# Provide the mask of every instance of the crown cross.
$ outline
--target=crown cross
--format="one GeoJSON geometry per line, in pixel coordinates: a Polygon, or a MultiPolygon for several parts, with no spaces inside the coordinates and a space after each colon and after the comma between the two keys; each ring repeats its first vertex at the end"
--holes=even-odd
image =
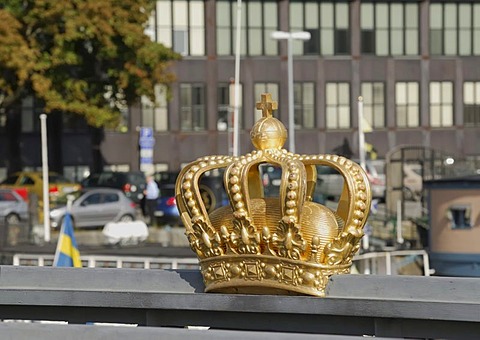
{"type": "Polygon", "coordinates": [[[271,98],[271,94],[269,93],[265,93],[267,94],[261,94],[261,101],[256,103],[256,109],[261,110],[262,110],[262,116],[265,117],[271,117],[272,115],[273,110],[277,110],[278,106],[277,102],[272,100],[271,98]]]}

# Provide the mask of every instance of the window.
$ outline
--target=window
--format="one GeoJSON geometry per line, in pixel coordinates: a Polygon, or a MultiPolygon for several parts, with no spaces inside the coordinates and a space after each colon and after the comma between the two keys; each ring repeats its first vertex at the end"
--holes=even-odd
{"type": "Polygon", "coordinates": [[[43,107],[40,106],[37,99],[32,96],[27,96],[21,100],[21,116],[22,124],[21,128],[22,132],[40,132],[40,118],[39,120],[40,115],[43,111],[43,107]]]}
{"type": "Polygon", "coordinates": [[[9,185],[13,185],[17,183],[19,176],[17,175],[13,175],[9,177],[8,177],[1,182],[1,184],[9,185]]]}
{"type": "Polygon", "coordinates": [[[7,175],[7,168],[5,167],[0,167],[0,179],[4,179],[7,175]]]}
{"type": "MultiPolygon", "coordinates": [[[[270,34],[278,28],[277,1],[256,1],[244,1],[242,6],[241,23],[241,44],[240,51],[242,55],[249,55],[253,56],[262,55],[277,55],[278,51],[277,42],[270,38],[270,34]]],[[[217,40],[217,55],[231,55],[235,54],[237,4],[237,0],[221,0],[216,2],[217,40]]]]}
{"type": "Polygon", "coordinates": [[[447,212],[447,216],[451,223],[451,229],[469,229],[472,227],[471,218],[471,205],[452,205],[447,212]]]}
{"type": "Polygon", "coordinates": [[[430,4],[430,51],[432,55],[480,55],[480,4],[476,3],[461,3],[447,2],[445,3],[434,3],[430,4]]]}
{"type": "Polygon", "coordinates": [[[306,82],[304,83],[294,83],[294,115],[295,129],[303,128],[310,129],[315,128],[315,99],[314,83],[310,82],[306,82]]]}
{"type": "Polygon", "coordinates": [[[105,193],[103,198],[103,202],[106,203],[114,203],[119,201],[120,200],[118,194],[112,193],[105,193]]]}
{"type": "Polygon", "coordinates": [[[88,165],[73,165],[71,166],[64,166],[63,168],[63,172],[66,178],[70,180],[75,182],[79,182],[90,174],[90,169],[88,165]]]}
{"type": "Polygon", "coordinates": [[[311,35],[311,39],[307,41],[292,41],[292,53],[299,55],[304,54],[337,55],[345,55],[350,53],[349,2],[332,1],[328,2],[308,1],[290,1],[290,14],[289,18],[291,31],[308,31],[311,35]]]}
{"type": "Polygon", "coordinates": [[[447,127],[453,125],[453,82],[430,82],[430,123],[431,127],[447,127]]]}
{"type": "Polygon", "coordinates": [[[147,127],[152,127],[156,131],[168,131],[168,117],[167,94],[167,87],[164,85],[156,85],[154,90],[156,103],[152,103],[150,99],[146,96],[142,96],[141,100],[142,108],[142,126],[147,127]]]}
{"type": "Polygon", "coordinates": [[[384,83],[380,82],[365,82],[361,84],[361,94],[363,98],[363,111],[364,117],[368,123],[372,128],[381,128],[385,127],[385,98],[384,83]]]}
{"type": "Polygon", "coordinates": [[[7,120],[7,116],[4,108],[0,108],[0,133],[6,132],[5,131],[7,120]]]}
{"type": "MultiPolygon", "coordinates": [[[[68,132],[79,132],[86,131],[90,128],[89,127],[84,117],[81,116],[77,114],[66,112],[62,112],[61,115],[62,123],[62,127],[63,131],[68,132]]],[[[109,130],[106,127],[105,130],[109,130]]],[[[116,129],[111,129],[114,130],[116,129]]]]}
{"type": "MultiPolygon", "coordinates": [[[[232,122],[234,110],[235,100],[235,84],[220,84],[218,88],[218,94],[217,98],[218,102],[217,107],[218,116],[217,119],[217,131],[227,131],[229,127],[229,122],[232,122]]],[[[242,117],[241,109],[242,107],[242,85],[240,83],[239,96],[239,116],[242,117]]]]}
{"type": "Polygon", "coordinates": [[[180,127],[182,131],[201,131],[206,129],[205,100],[205,90],[203,84],[188,84],[184,83],[180,85],[180,127]]]}
{"type": "Polygon", "coordinates": [[[395,55],[418,55],[419,47],[419,6],[415,3],[398,3],[376,2],[361,2],[361,45],[362,53],[382,56],[395,55]]]}
{"type": "Polygon", "coordinates": [[[351,127],[350,108],[350,88],[348,83],[326,83],[326,125],[328,129],[346,129],[351,127]]]}
{"type": "Polygon", "coordinates": [[[99,193],[95,193],[88,196],[82,201],[81,206],[86,206],[92,204],[100,204],[101,202],[101,194],[99,193]]]}
{"type": "Polygon", "coordinates": [[[126,172],[130,171],[130,166],[127,164],[110,164],[108,165],[104,165],[103,170],[105,171],[122,172],[126,172]]]}
{"type": "MultiPolygon", "coordinates": [[[[278,84],[274,83],[255,83],[254,88],[254,97],[257,101],[261,98],[261,94],[266,93],[270,93],[273,101],[279,101],[279,89],[278,84]]],[[[259,110],[255,108],[255,116],[254,123],[262,117],[262,110],[259,110]]],[[[279,118],[279,114],[274,111],[274,115],[278,120],[279,118]]]]}
{"type": "Polygon", "coordinates": [[[151,37],[153,41],[159,42],[172,49],[176,52],[184,56],[198,56],[205,55],[205,41],[204,2],[199,0],[157,0],[155,8],[149,20],[145,33],[151,37]]]}
{"type": "Polygon", "coordinates": [[[465,82],[463,92],[464,114],[464,125],[469,127],[480,126],[480,82],[465,82]]]}
{"type": "Polygon", "coordinates": [[[416,82],[397,82],[395,90],[396,114],[396,123],[398,127],[419,127],[419,84],[416,82]]]}
{"type": "Polygon", "coordinates": [[[157,172],[163,172],[168,171],[169,167],[168,168],[168,164],[164,163],[158,163],[154,164],[154,171],[157,172]]]}

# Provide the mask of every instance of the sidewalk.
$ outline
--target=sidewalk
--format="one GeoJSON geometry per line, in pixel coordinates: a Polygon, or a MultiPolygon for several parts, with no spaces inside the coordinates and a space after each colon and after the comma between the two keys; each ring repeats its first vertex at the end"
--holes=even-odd
{"type": "MultiPolygon", "coordinates": [[[[185,234],[185,229],[182,227],[177,227],[164,226],[160,227],[148,227],[149,235],[145,243],[157,244],[164,247],[189,247],[188,239],[185,234]]],[[[75,229],[75,238],[79,246],[106,246],[110,245],[100,229],[89,230],[75,229]]],[[[58,240],[59,231],[52,231],[51,236],[51,243],[56,243],[58,240]]],[[[36,236],[36,243],[41,244],[43,240],[43,233],[36,236]]],[[[128,245],[132,245],[132,243],[127,243],[128,245]]]]}

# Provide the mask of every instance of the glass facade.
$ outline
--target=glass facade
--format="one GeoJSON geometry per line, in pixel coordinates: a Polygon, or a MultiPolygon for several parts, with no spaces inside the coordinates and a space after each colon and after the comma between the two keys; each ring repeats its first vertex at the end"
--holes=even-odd
{"type": "MultiPolygon", "coordinates": [[[[252,124],[262,113],[253,107],[263,92],[269,92],[275,100],[287,104],[287,65],[285,53],[286,43],[270,38],[271,33],[278,30],[307,31],[312,35],[309,41],[292,41],[294,60],[294,117],[296,129],[305,131],[297,135],[298,141],[307,141],[314,150],[329,151],[336,136],[319,146],[315,134],[322,134],[325,130],[342,136],[354,130],[357,96],[362,95],[364,117],[373,129],[384,130],[367,136],[372,140],[385,139],[385,145],[379,147],[379,157],[385,156],[385,148],[404,141],[427,144],[455,135],[451,140],[441,142],[472,157],[479,154],[473,145],[480,123],[480,75],[475,57],[480,56],[480,2],[471,0],[460,1],[446,0],[389,0],[333,1],[294,0],[280,1],[242,0],[241,24],[240,113],[242,136],[248,134],[252,124]],[[455,128],[455,134],[439,131],[455,128]]],[[[157,0],[144,31],[148,36],[183,55],[183,59],[173,63],[172,68],[178,76],[170,99],[163,86],[156,86],[156,102],[141,97],[141,110],[136,106],[121,110],[121,124],[116,128],[106,130],[104,142],[114,133],[122,132],[129,135],[110,139],[114,141],[136,135],[135,126],[152,126],[155,132],[181,134],[187,140],[190,134],[205,136],[208,128],[220,132],[218,141],[223,141],[231,119],[233,90],[229,81],[234,72],[237,6],[237,0],[157,0]]],[[[32,97],[26,97],[11,111],[0,110],[0,138],[8,135],[10,114],[15,113],[10,124],[22,123],[17,132],[32,136],[39,135],[39,115],[43,110],[32,97]]],[[[88,134],[90,129],[80,115],[61,113],[62,133],[88,134]]],[[[161,155],[161,161],[172,169],[187,160],[161,155]]],[[[0,154],[5,160],[0,169],[7,166],[7,152],[11,152],[3,138],[0,154]]],[[[139,160],[115,160],[116,163],[136,167],[139,160]]],[[[282,104],[277,115],[285,119],[288,107],[282,104]]],[[[201,144],[194,152],[209,154],[201,144]]],[[[215,144],[215,132],[207,131],[213,136],[208,148],[215,144]]],[[[217,152],[222,152],[223,144],[219,142],[217,152]]],[[[249,142],[247,136],[240,143],[249,142]]],[[[65,172],[77,173],[73,168],[65,172]]]]}
{"type": "MultiPolygon", "coordinates": [[[[277,29],[278,25],[278,6],[276,1],[244,1],[242,6],[241,23],[241,44],[240,53],[243,55],[257,56],[262,55],[275,55],[278,53],[277,42],[270,37],[271,33],[277,29]]],[[[237,0],[231,0],[229,1],[221,0],[216,2],[216,20],[217,24],[216,28],[217,36],[216,46],[218,55],[235,55],[237,11],[237,0]]]]}
{"type": "Polygon", "coordinates": [[[299,41],[294,41],[292,47],[293,53],[300,55],[316,54],[325,55],[345,55],[350,53],[350,42],[349,7],[348,2],[336,1],[328,1],[324,2],[312,1],[291,1],[290,4],[289,22],[291,31],[308,31],[311,35],[311,39],[305,42],[299,41]]]}
{"type": "Polygon", "coordinates": [[[161,43],[184,56],[200,56],[205,55],[205,23],[204,2],[200,0],[157,0],[155,8],[150,18],[145,31],[153,40],[161,43]]]}
{"type": "Polygon", "coordinates": [[[439,3],[430,3],[430,53],[433,55],[448,55],[452,56],[457,55],[463,56],[474,55],[480,55],[480,3],[474,2],[467,3],[451,2],[443,2],[439,3]]]}
{"type": "Polygon", "coordinates": [[[411,55],[419,55],[419,6],[417,3],[399,2],[361,2],[361,51],[365,54],[372,54],[380,56],[411,55]]]}

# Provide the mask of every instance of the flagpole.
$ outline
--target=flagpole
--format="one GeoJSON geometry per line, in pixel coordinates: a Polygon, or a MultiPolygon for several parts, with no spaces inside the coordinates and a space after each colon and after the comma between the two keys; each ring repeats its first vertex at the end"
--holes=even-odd
{"type": "Polygon", "coordinates": [[[240,75],[240,50],[241,46],[240,42],[241,36],[241,16],[242,2],[241,0],[237,0],[237,9],[236,32],[235,57],[235,70],[234,81],[235,85],[234,106],[233,129],[233,156],[239,156],[239,131],[240,117],[239,117],[240,89],[239,81],[240,75]]]}
{"type": "Polygon", "coordinates": [[[359,152],[360,165],[364,170],[366,169],[365,160],[365,137],[363,123],[363,97],[359,95],[358,100],[358,126],[359,152]]]}
{"type": "Polygon", "coordinates": [[[42,168],[43,190],[43,211],[44,233],[44,241],[48,243],[50,240],[50,230],[49,207],[49,194],[48,161],[47,135],[46,120],[47,117],[45,113],[40,115],[41,129],[41,139],[42,161],[42,168]]]}

